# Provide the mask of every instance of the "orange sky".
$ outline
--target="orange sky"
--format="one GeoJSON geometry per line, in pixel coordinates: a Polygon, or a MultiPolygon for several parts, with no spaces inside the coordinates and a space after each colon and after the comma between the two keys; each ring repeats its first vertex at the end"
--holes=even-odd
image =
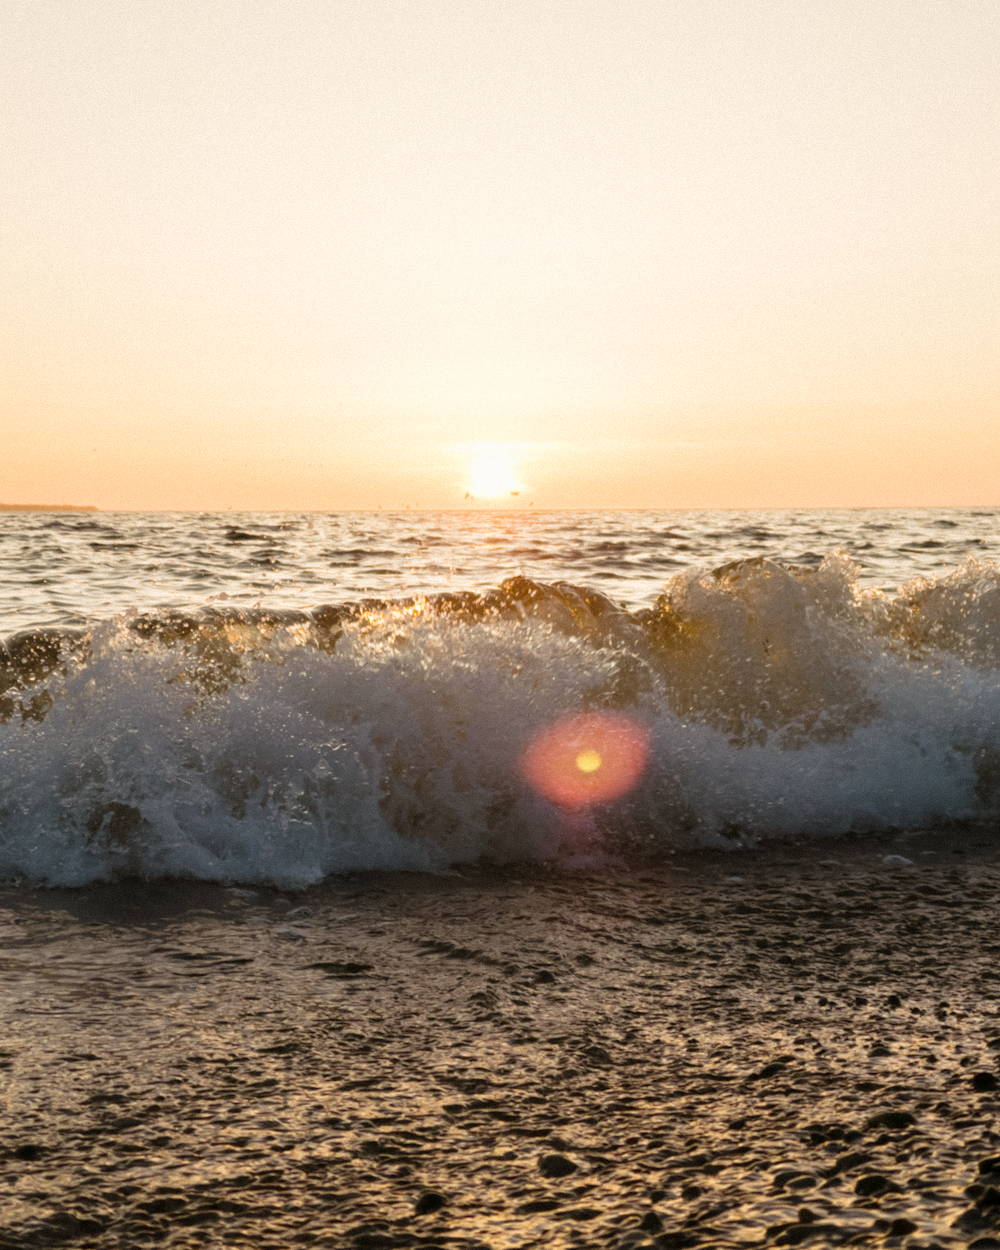
{"type": "Polygon", "coordinates": [[[0,14],[0,107],[5,118],[0,319],[0,500],[132,508],[597,507],[1000,505],[997,244],[1000,23],[993,0],[661,3],[644,0],[366,1],[9,0],[0,14]],[[502,494],[464,499],[476,482],[502,494]]]}

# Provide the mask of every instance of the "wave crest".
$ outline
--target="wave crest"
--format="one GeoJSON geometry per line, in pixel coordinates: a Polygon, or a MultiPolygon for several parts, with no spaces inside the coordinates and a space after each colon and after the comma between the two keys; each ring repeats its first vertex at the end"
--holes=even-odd
{"type": "Polygon", "coordinates": [[[192,613],[135,613],[73,633],[38,631],[17,635],[0,648],[0,876],[69,885],[133,873],[299,884],[350,868],[440,869],[455,861],[574,857],[598,846],[620,853],[666,854],[673,846],[751,844],[764,837],[912,828],[957,821],[995,820],[1000,792],[1000,568],[973,559],[942,579],[910,583],[895,598],[858,588],[856,566],[836,552],[809,570],[755,558],[683,573],[669,581],[653,608],[630,614],[590,587],[513,578],[492,590],[281,611],[207,609],[192,613]],[[520,764],[531,742],[559,717],[602,707],[633,717],[649,732],[650,766],[630,795],[571,819],[533,792],[520,764]]]}

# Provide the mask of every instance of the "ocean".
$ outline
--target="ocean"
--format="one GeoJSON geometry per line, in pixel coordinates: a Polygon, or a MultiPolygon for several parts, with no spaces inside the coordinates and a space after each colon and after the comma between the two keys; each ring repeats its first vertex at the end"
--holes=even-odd
{"type": "Polygon", "coordinates": [[[537,862],[568,869],[659,862],[691,849],[751,849],[776,840],[995,826],[1000,810],[1000,509],[937,510],[287,513],[2,513],[0,521],[0,880],[44,887],[163,877],[297,889],[352,870],[452,871],[459,865],[537,862]]]}

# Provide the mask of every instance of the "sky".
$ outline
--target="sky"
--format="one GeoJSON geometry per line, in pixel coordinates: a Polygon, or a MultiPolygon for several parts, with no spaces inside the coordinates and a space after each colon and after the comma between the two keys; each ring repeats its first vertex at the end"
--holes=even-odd
{"type": "Polygon", "coordinates": [[[93,504],[103,509],[636,508],[1000,505],[1000,250],[997,246],[1000,10],[991,0],[216,0],[6,0],[0,11],[0,432],[0,502],[93,504]]]}

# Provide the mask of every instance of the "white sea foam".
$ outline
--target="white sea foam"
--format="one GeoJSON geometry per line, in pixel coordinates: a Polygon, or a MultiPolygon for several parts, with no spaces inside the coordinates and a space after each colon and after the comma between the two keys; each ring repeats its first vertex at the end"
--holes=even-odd
{"type": "Polygon", "coordinates": [[[1000,674],[996,654],[1000,571],[974,562],[937,583],[914,584],[895,600],[857,589],[849,562],[831,556],[817,572],[795,576],[765,561],[683,574],[646,619],[591,615],[569,588],[509,589],[506,610],[484,616],[442,615],[418,605],[349,620],[331,652],[299,622],[264,630],[215,622],[186,635],[143,635],[124,617],[101,625],[43,681],[26,682],[8,692],[8,719],[0,727],[0,878],[73,886],[132,874],[299,886],[351,868],[445,871],[449,864],[535,858],[577,863],[598,853],[660,855],[675,847],[752,845],[767,838],[925,828],[952,822],[996,820],[1000,795],[1000,674]],[[650,767],[631,795],[590,813],[561,813],[532,792],[519,763],[530,742],[558,716],[608,705],[642,722],[650,732],[650,767]]]}

